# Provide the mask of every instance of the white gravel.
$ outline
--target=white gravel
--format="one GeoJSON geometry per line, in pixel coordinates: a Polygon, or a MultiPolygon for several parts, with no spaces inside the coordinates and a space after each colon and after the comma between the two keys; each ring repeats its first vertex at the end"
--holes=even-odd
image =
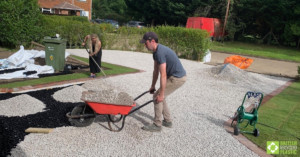
{"type": "Polygon", "coordinates": [[[81,93],[85,91],[87,91],[88,90],[82,87],[77,85],[72,85],[74,86],[67,87],[54,93],[52,96],[54,99],[60,102],[72,102],[70,103],[79,102],[84,102],[80,99],[81,97],[81,93]]]}
{"type": "MultiPolygon", "coordinates": [[[[111,156],[201,156],[258,156],[234,138],[231,134],[227,133],[223,127],[223,123],[229,119],[241,104],[245,93],[250,90],[258,91],[268,94],[287,82],[289,79],[245,72],[234,70],[234,67],[229,67],[226,79],[221,73],[212,73],[213,66],[206,65],[200,62],[191,61],[182,59],[182,63],[187,72],[187,82],[180,88],[167,98],[173,119],[173,129],[165,128],[160,132],[153,133],[144,131],[140,128],[144,125],[152,122],[153,114],[153,104],[150,104],[134,113],[126,118],[124,129],[120,132],[112,132],[106,129],[107,123],[103,121],[101,116],[90,126],[82,128],[70,127],[64,127],[56,128],[51,134],[30,134],[25,137],[24,141],[20,142],[16,148],[12,150],[12,156],[43,156],[47,157],[68,156],[72,157],[77,156],[88,157],[111,156]]],[[[113,85],[127,92],[130,96],[135,97],[150,88],[153,69],[153,62],[151,54],[121,51],[103,50],[103,61],[143,70],[146,72],[116,76],[107,78],[113,85]]],[[[138,106],[151,99],[152,95],[149,94],[137,100],[138,106]]],[[[85,50],[66,50],[70,53],[87,57],[85,50]]],[[[71,97],[82,92],[79,90],[72,90],[67,93],[71,97]]]]}
{"type": "Polygon", "coordinates": [[[7,117],[14,116],[25,116],[30,114],[34,114],[39,112],[43,112],[45,107],[46,107],[44,103],[26,94],[22,94],[22,95],[17,96],[4,100],[0,101],[0,115],[9,116],[7,117]]]}

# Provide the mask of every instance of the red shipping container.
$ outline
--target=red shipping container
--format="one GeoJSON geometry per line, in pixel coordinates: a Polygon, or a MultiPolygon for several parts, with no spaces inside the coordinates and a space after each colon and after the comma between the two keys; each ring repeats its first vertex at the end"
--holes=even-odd
{"type": "Polygon", "coordinates": [[[218,40],[219,39],[221,39],[222,35],[222,23],[220,19],[215,18],[197,17],[189,17],[186,24],[186,28],[190,28],[199,29],[207,30],[211,38],[212,37],[213,37],[218,40]]]}

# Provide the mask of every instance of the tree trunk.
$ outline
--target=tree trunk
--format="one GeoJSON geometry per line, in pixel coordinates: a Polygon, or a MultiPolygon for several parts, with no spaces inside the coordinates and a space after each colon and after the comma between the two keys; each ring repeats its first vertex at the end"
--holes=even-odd
{"type": "Polygon", "coordinates": [[[262,39],[263,43],[264,41],[267,37],[270,37],[266,40],[268,40],[267,43],[267,45],[269,45],[272,39],[272,37],[275,39],[279,46],[280,44],[275,35],[273,32],[273,28],[270,28],[270,30],[262,39]]]}
{"type": "Polygon", "coordinates": [[[280,47],[280,44],[275,35],[273,32],[271,32],[274,38],[280,47]]]}
{"type": "Polygon", "coordinates": [[[262,39],[263,43],[268,44],[270,43],[266,42],[265,43],[265,39],[270,35],[270,30],[262,39]]]}
{"type": "Polygon", "coordinates": [[[154,27],[155,21],[155,19],[152,19],[151,22],[151,26],[154,27]]]}
{"type": "Polygon", "coordinates": [[[224,24],[222,32],[222,44],[224,41],[225,29],[227,21],[227,19],[229,12],[230,0],[228,0],[227,5],[227,7],[225,17],[224,24]]]}

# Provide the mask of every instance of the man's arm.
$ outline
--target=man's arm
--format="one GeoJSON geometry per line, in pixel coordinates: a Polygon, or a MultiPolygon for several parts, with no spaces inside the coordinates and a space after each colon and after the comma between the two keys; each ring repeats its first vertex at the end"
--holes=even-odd
{"type": "Polygon", "coordinates": [[[159,102],[163,101],[164,100],[164,96],[166,85],[167,80],[166,67],[166,63],[162,63],[164,64],[160,64],[159,67],[159,71],[161,76],[160,77],[160,88],[159,95],[158,95],[156,100],[159,102]]]}
{"type": "Polygon", "coordinates": [[[154,61],[154,68],[153,73],[152,84],[150,89],[150,93],[152,90],[155,90],[155,86],[158,78],[159,72],[159,68],[158,70],[159,66],[157,62],[158,61],[154,61]]]}

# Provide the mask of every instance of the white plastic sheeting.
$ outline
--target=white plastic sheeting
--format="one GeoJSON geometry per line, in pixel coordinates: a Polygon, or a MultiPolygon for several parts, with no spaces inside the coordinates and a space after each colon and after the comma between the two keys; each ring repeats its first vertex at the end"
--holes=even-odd
{"type": "Polygon", "coordinates": [[[209,49],[206,51],[206,55],[204,56],[202,61],[204,62],[204,63],[212,61],[211,60],[211,51],[209,49]]]}
{"type": "Polygon", "coordinates": [[[29,50],[24,50],[24,47],[22,46],[20,46],[20,50],[12,55],[7,59],[8,62],[10,67],[26,67],[26,66],[34,63],[34,58],[41,57],[41,58],[45,58],[45,51],[29,50]]]}
{"type": "MultiPolygon", "coordinates": [[[[20,46],[20,50],[12,55],[6,59],[1,59],[0,62],[0,70],[9,69],[20,68],[24,66],[25,70],[16,71],[16,72],[0,74],[0,79],[4,79],[23,78],[38,78],[38,74],[53,73],[54,73],[54,70],[52,66],[44,65],[45,66],[35,65],[34,62],[34,58],[45,58],[45,51],[31,50],[25,50],[23,46],[20,46]],[[37,73],[29,75],[28,76],[23,73],[30,71],[36,71],[37,73]]],[[[65,59],[70,54],[66,52],[65,59]]]]}

